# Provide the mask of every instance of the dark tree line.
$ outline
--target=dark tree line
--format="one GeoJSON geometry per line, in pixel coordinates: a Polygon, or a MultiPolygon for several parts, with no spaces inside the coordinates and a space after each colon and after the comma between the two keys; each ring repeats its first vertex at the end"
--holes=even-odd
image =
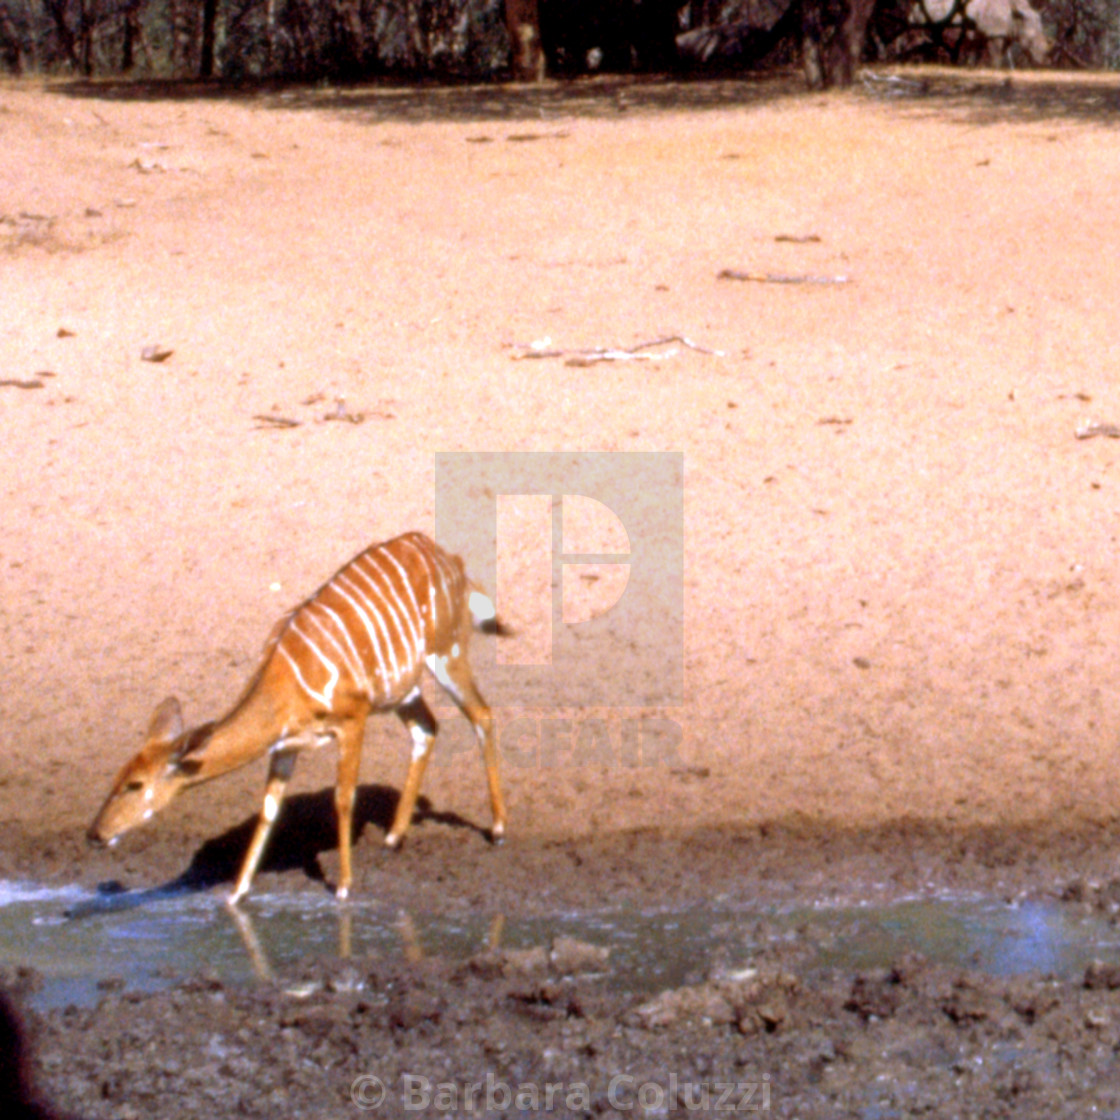
{"type": "MultiPolygon", "coordinates": [[[[22,71],[241,79],[261,77],[355,80],[383,75],[540,80],[546,73],[561,76],[592,71],[669,71],[688,66],[764,67],[800,59],[810,86],[848,85],[863,59],[888,56],[905,27],[912,0],[267,0],[0,0],[0,68],[22,71]]],[[[1120,65],[1120,0],[1035,0],[1054,34],[1053,60],[1063,65],[1112,66],[1120,65]]]]}
{"type": "MultiPolygon", "coordinates": [[[[569,0],[485,0],[0,0],[0,64],[13,71],[66,69],[83,74],[144,72],[164,76],[292,76],[361,77],[386,72],[484,76],[509,74],[528,79],[543,76],[546,59],[541,27],[561,42],[601,30],[609,36],[608,65],[618,67],[630,57],[622,43],[660,39],[664,56],[673,40],[675,12],[662,0],[609,0],[605,3],[574,3],[569,0]]],[[[564,47],[551,53],[563,60],[564,47]]],[[[569,58],[560,69],[574,69],[569,58]]]]}
{"type": "Polygon", "coordinates": [[[0,0],[0,63],[10,70],[69,71],[87,75],[140,73],[161,77],[268,77],[355,79],[388,73],[483,77],[503,74],[511,61],[502,0],[0,0]]]}

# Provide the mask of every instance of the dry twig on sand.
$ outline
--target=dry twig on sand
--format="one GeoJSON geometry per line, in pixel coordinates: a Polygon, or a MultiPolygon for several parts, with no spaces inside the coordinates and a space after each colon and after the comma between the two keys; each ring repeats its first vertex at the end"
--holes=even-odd
{"type": "Polygon", "coordinates": [[[1115,438],[1120,438],[1120,425],[1097,422],[1091,422],[1078,427],[1075,431],[1076,438],[1082,440],[1100,436],[1115,438]]]}
{"type": "Polygon", "coordinates": [[[8,387],[29,390],[40,389],[44,387],[44,383],[42,380],[22,379],[0,379],[0,387],[8,387]]]}
{"type": "Polygon", "coordinates": [[[637,344],[631,347],[601,347],[586,349],[560,349],[551,347],[551,339],[546,338],[517,348],[511,355],[512,360],[555,358],[564,358],[567,366],[587,366],[609,361],[660,360],[675,356],[676,350],[658,354],[646,352],[657,348],[675,343],[700,353],[715,356],[724,356],[724,352],[703,347],[682,335],[672,335],[637,344]]]}
{"type": "Polygon", "coordinates": [[[363,423],[366,418],[364,413],[352,413],[347,410],[344,398],[336,398],[336,405],[334,411],[326,413],[322,418],[323,422],[332,421],[338,421],[356,424],[363,423]]]}
{"type": "Polygon", "coordinates": [[[808,274],[791,274],[746,272],[723,268],[717,275],[717,279],[756,282],[760,283],[793,285],[800,284],[825,285],[844,285],[852,282],[850,277],[844,275],[828,276],[808,274]]]}

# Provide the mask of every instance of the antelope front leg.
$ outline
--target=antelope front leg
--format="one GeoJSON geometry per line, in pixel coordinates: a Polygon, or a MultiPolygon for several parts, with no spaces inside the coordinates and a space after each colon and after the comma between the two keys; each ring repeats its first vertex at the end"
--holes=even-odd
{"type": "Polygon", "coordinates": [[[397,709],[398,714],[409,730],[413,740],[413,746],[408,774],[400,797],[391,828],[384,841],[387,847],[397,848],[410,824],[438,725],[421,695],[417,692],[416,696],[407,700],[397,709]]]}
{"type": "Polygon", "coordinates": [[[235,888],[228,900],[230,905],[235,905],[247,894],[273,825],[278,815],[286,787],[292,775],[296,759],[296,751],[284,750],[275,750],[270,757],[269,775],[261,811],[255,831],[245,856],[235,888]]]}
{"type": "Polygon", "coordinates": [[[339,867],[339,880],[336,889],[336,898],[342,902],[348,897],[352,881],[352,818],[364,730],[364,720],[356,720],[344,725],[339,736],[338,747],[339,751],[338,776],[335,794],[335,801],[338,829],[339,867]]]}

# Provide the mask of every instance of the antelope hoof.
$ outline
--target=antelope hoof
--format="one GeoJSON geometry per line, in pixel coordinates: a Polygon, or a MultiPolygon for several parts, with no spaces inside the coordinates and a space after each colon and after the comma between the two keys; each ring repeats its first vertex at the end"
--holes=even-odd
{"type": "Polygon", "coordinates": [[[400,834],[390,833],[385,837],[384,846],[391,850],[398,850],[402,839],[400,834]]]}
{"type": "Polygon", "coordinates": [[[505,838],[505,827],[504,823],[497,823],[491,827],[489,835],[490,842],[494,846],[501,846],[505,838]]]}
{"type": "Polygon", "coordinates": [[[336,889],[335,893],[336,901],[341,902],[347,901],[349,897],[349,887],[345,885],[339,885],[336,889]]]}

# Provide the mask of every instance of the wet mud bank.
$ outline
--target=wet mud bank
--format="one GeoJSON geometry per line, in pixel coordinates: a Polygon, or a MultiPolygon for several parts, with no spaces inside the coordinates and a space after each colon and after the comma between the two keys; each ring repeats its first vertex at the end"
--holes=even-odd
{"type": "MultiPolygon", "coordinates": [[[[45,980],[33,969],[8,966],[2,980],[21,1011],[35,1093],[61,1116],[372,1115],[675,1115],[731,1111],[805,1117],[939,1115],[1078,1116],[1120,1108],[1120,953],[1113,945],[1120,884],[1105,873],[1114,850],[1108,832],[957,835],[912,827],[862,835],[780,828],[760,837],[720,830],[684,838],[651,832],[573,842],[528,841],[476,862],[461,845],[430,836],[382,869],[365,864],[366,889],[379,885],[378,914],[400,906],[393,944],[361,939],[365,910],[355,904],[349,933],[317,883],[300,871],[267,871],[244,910],[257,947],[256,979],[233,980],[216,968],[167,969],[160,991],[135,990],[125,969],[100,979],[94,1002],[43,1007],[36,1002],[45,980]],[[621,943],[642,937],[641,928],[600,919],[605,901],[657,919],[706,898],[721,942],[701,952],[695,923],[679,922],[696,956],[668,974],[636,965],[621,943]],[[984,896],[988,914],[1017,922],[994,947],[965,939],[946,917],[945,891],[984,896]],[[339,937],[286,958],[274,938],[284,911],[292,906],[328,916],[339,937]],[[1061,963],[1043,950],[1059,929],[1085,929],[1084,956],[1061,963]],[[436,936],[440,922],[471,934],[456,941],[436,936]],[[818,892],[823,881],[833,884],[825,919],[818,892]],[[570,925],[548,919],[562,909],[570,925]]],[[[213,924],[229,923],[216,884],[205,895],[213,924]]],[[[136,921],[129,911],[85,917],[82,925],[136,921]]]]}
{"type": "Polygon", "coordinates": [[[161,1115],[170,1117],[431,1114],[682,1115],[698,1111],[761,1111],[799,1117],[938,1115],[1073,1116],[1120,1107],[1120,968],[1094,965],[1073,981],[1033,975],[1002,980],[904,954],[887,968],[804,972],[796,951],[771,950],[743,968],[713,972],[697,983],[642,996],[612,989],[603,960],[579,942],[522,950],[490,950],[459,963],[439,959],[391,965],[369,960],[314,964],[266,985],[232,986],[203,975],[158,994],[106,992],[97,1006],[30,1016],[36,1087],[62,1113],[92,1117],[161,1115]]]}

